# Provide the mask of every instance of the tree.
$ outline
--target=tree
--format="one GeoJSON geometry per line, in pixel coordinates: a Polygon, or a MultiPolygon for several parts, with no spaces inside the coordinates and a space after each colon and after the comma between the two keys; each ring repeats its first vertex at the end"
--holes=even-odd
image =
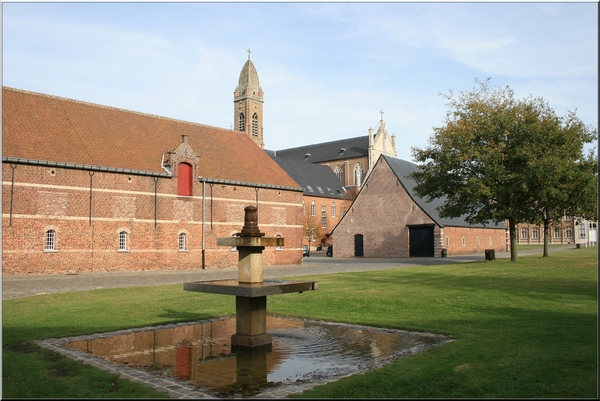
{"type": "Polygon", "coordinates": [[[444,126],[434,129],[427,149],[412,148],[413,158],[420,164],[420,170],[411,175],[416,182],[415,192],[428,201],[438,198],[445,198],[445,204],[438,209],[442,217],[464,217],[468,223],[488,224],[509,221],[511,260],[516,262],[516,227],[520,222],[543,221],[542,215],[550,222],[557,219],[555,212],[563,215],[565,209],[578,208],[586,203],[583,196],[592,190],[584,184],[589,180],[589,160],[583,157],[583,145],[596,139],[596,131],[583,125],[572,112],[566,120],[557,116],[543,99],[530,96],[521,100],[515,100],[511,88],[490,88],[489,79],[484,82],[476,80],[476,87],[470,92],[461,92],[457,98],[453,93],[441,96],[447,99],[449,108],[444,126]],[[588,188],[578,193],[575,188],[588,188]],[[585,178],[577,175],[586,171],[585,178]]]}
{"type": "Polygon", "coordinates": [[[303,236],[308,239],[309,245],[313,241],[321,241],[325,237],[323,228],[318,220],[315,216],[307,215],[304,216],[303,229],[303,236]]]}

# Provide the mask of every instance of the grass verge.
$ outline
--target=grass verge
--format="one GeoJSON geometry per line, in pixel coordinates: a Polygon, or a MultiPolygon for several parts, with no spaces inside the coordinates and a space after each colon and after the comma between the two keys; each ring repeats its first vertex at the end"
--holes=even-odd
{"type": "MultiPolygon", "coordinates": [[[[594,248],[559,252],[545,259],[539,256],[523,257],[516,263],[500,260],[452,265],[415,267],[393,270],[311,276],[319,282],[319,291],[268,297],[268,311],[280,315],[438,333],[452,336],[456,341],[432,349],[424,354],[414,355],[362,375],[354,375],[304,393],[301,397],[326,398],[597,398],[597,254],[594,248]]],[[[7,398],[157,398],[164,394],[32,346],[30,340],[86,334],[232,315],[234,311],[234,299],[226,296],[185,292],[180,285],[154,287],[98,290],[85,292],[47,295],[3,301],[3,396],[7,398]]]]}

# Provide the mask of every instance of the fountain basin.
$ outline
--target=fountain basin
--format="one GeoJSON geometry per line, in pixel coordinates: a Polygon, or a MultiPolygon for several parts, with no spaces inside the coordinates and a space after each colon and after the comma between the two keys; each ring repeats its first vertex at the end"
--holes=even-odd
{"type": "Polygon", "coordinates": [[[318,287],[318,282],[314,281],[275,280],[265,280],[260,283],[240,283],[239,280],[216,280],[214,281],[203,281],[184,283],[184,290],[187,291],[211,293],[251,298],[288,293],[301,293],[305,291],[316,290],[318,287]]]}

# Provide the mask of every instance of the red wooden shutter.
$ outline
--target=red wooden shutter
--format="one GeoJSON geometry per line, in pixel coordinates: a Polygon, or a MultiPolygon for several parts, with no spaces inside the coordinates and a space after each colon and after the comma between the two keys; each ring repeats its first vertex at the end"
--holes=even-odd
{"type": "Polygon", "coordinates": [[[178,195],[188,196],[192,195],[191,185],[192,181],[192,166],[186,163],[180,163],[178,166],[178,195]]]}

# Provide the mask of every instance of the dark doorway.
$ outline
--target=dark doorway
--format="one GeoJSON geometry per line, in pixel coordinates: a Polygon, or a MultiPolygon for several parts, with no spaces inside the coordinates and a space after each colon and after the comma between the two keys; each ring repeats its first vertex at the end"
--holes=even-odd
{"type": "Polygon", "coordinates": [[[355,246],[355,257],[362,257],[364,256],[363,247],[363,235],[361,234],[355,234],[354,238],[355,246]]]}
{"type": "Polygon", "coordinates": [[[434,257],[434,226],[428,226],[426,227],[409,227],[410,246],[409,251],[410,257],[434,257]]]}

